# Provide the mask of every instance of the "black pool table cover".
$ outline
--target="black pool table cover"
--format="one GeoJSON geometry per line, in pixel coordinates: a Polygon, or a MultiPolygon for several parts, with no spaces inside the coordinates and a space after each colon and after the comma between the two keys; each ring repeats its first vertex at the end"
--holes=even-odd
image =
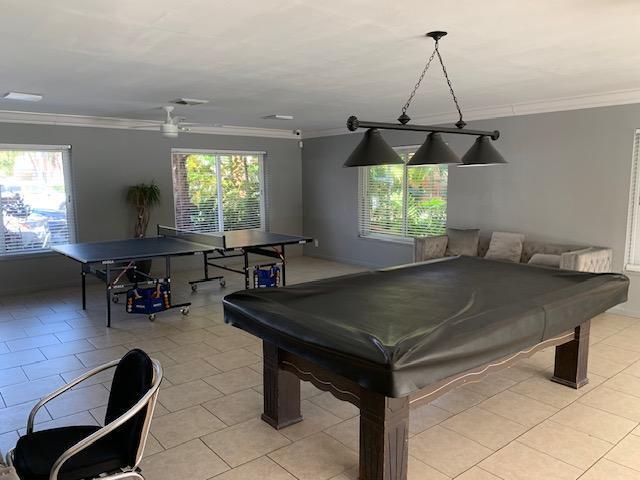
{"type": "Polygon", "coordinates": [[[444,379],[528,348],[568,331],[627,299],[628,278],[619,274],[594,274],[494,261],[473,257],[451,257],[446,259],[332,278],[275,289],[258,289],[235,292],[223,298],[225,321],[360,384],[363,388],[394,397],[400,397],[444,379]]]}

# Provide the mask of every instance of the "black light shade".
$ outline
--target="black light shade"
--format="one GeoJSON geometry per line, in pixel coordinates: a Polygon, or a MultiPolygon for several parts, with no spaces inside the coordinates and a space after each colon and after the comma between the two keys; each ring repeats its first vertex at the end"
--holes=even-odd
{"type": "Polygon", "coordinates": [[[453,164],[461,162],[458,157],[443,140],[441,134],[436,132],[432,132],[427,136],[426,140],[420,148],[415,153],[407,164],[409,166],[447,164],[453,164]]]}
{"type": "Polygon", "coordinates": [[[366,131],[363,139],[354,150],[344,164],[343,167],[355,167],[374,166],[392,164],[403,164],[404,162],[391,146],[389,146],[383,138],[379,130],[375,128],[371,128],[366,131]]]}
{"type": "Polygon", "coordinates": [[[469,150],[465,154],[462,158],[462,164],[459,166],[478,166],[502,164],[506,164],[507,162],[497,150],[492,145],[488,136],[479,136],[469,150]]]}

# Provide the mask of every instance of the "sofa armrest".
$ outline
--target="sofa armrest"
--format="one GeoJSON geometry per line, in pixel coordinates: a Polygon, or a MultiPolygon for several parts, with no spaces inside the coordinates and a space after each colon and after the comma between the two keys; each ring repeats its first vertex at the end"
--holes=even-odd
{"type": "Polygon", "coordinates": [[[448,241],[448,235],[439,235],[441,236],[420,237],[414,238],[414,262],[418,262],[445,257],[448,241]]]}
{"type": "Polygon", "coordinates": [[[599,247],[590,247],[584,249],[562,253],[561,255],[560,266],[561,269],[598,273],[612,272],[612,249],[599,247]]]}

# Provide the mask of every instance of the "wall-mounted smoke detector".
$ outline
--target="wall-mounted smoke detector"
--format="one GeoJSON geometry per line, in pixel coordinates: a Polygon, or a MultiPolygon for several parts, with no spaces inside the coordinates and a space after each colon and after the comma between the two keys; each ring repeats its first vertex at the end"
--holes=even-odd
{"type": "Polygon", "coordinates": [[[293,120],[294,116],[292,115],[278,114],[270,114],[272,115],[267,115],[260,118],[266,119],[285,120],[293,120]]]}
{"type": "Polygon", "coordinates": [[[192,98],[177,98],[179,99],[172,100],[170,103],[181,105],[185,105],[192,106],[201,105],[209,103],[209,100],[196,99],[192,98]]]}
{"type": "Polygon", "coordinates": [[[37,102],[42,100],[44,96],[37,94],[26,93],[18,92],[7,92],[3,97],[4,99],[11,100],[23,101],[32,102],[37,102]]]}

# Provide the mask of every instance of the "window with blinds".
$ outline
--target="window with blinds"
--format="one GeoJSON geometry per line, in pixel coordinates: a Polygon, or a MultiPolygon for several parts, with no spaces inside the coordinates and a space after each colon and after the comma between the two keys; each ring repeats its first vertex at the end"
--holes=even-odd
{"type": "Polygon", "coordinates": [[[635,131],[634,138],[631,175],[627,232],[627,240],[625,258],[625,269],[627,270],[640,272],[640,129],[635,131]]]}
{"type": "Polygon", "coordinates": [[[199,232],[219,232],[233,230],[264,228],[263,153],[227,152],[175,150],[172,153],[172,163],[176,228],[199,232]]]}
{"type": "Polygon", "coordinates": [[[0,237],[0,256],[4,256],[47,251],[52,245],[68,243],[75,241],[75,228],[70,176],[70,146],[0,145],[0,223],[2,230],[0,237]]]}
{"type": "Polygon", "coordinates": [[[389,165],[366,167],[360,169],[359,200],[359,228],[361,236],[366,237],[407,241],[414,237],[440,235],[446,231],[448,165],[418,166],[407,167],[406,164],[418,147],[396,149],[400,156],[405,161],[405,165],[389,165]]]}

